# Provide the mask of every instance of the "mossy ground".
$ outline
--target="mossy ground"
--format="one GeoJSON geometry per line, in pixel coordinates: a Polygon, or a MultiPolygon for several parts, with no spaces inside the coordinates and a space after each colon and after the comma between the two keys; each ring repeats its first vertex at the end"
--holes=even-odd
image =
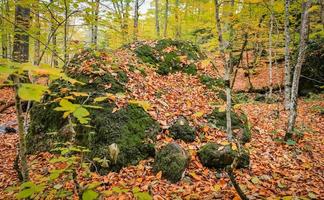
{"type": "Polygon", "coordinates": [[[182,71],[188,74],[195,75],[197,71],[196,65],[193,63],[205,57],[204,56],[196,45],[186,41],[173,40],[169,39],[165,39],[161,40],[157,40],[155,45],[139,44],[135,50],[136,55],[144,62],[157,66],[157,72],[162,75],[166,75],[170,73],[173,73],[177,71],[182,71]],[[185,58],[185,61],[180,58],[185,58]]]}

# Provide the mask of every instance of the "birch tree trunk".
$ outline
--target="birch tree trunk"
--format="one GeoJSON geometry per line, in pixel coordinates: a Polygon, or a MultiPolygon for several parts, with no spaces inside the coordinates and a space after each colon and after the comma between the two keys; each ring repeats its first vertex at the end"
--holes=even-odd
{"type": "MultiPolygon", "coordinates": [[[[19,5],[20,1],[16,1],[15,16],[14,38],[13,49],[13,56],[12,54],[13,61],[21,63],[28,62],[29,58],[29,36],[25,33],[29,31],[30,23],[30,8],[26,8],[19,5]]],[[[20,83],[19,77],[15,75],[14,79],[15,87],[15,97],[16,113],[18,122],[19,142],[19,155],[21,170],[23,181],[27,181],[29,178],[28,173],[28,169],[26,155],[26,145],[24,125],[24,121],[22,113],[21,100],[18,94],[18,90],[20,83]]]]}
{"type": "MultiPolygon", "coordinates": [[[[51,57],[51,64],[53,67],[57,67],[58,66],[57,49],[56,31],[56,23],[54,17],[55,16],[51,16],[50,33],[51,36],[52,34],[52,40],[51,38],[52,45],[52,49],[53,49],[51,57]]],[[[50,0],[50,3],[53,4],[53,1],[55,0],[50,0]]]]}
{"type": "Polygon", "coordinates": [[[67,63],[68,59],[69,55],[68,57],[68,43],[67,45],[68,41],[68,22],[69,24],[68,20],[69,6],[69,5],[67,1],[68,0],[64,0],[64,17],[65,21],[64,26],[64,34],[63,38],[64,44],[63,42],[64,58],[64,63],[67,63]]]}
{"type": "Polygon", "coordinates": [[[156,32],[158,39],[160,36],[160,29],[159,14],[159,1],[157,0],[155,0],[155,22],[156,32]]]}
{"type": "Polygon", "coordinates": [[[91,43],[94,48],[97,49],[98,37],[98,29],[99,13],[99,8],[100,0],[95,0],[94,13],[93,12],[94,16],[94,24],[92,25],[91,34],[91,43]]]}
{"type": "Polygon", "coordinates": [[[287,131],[285,135],[285,140],[291,139],[292,137],[295,124],[297,115],[297,106],[298,88],[301,71],[303,63],[305,59],[305,53],[307,46],[306,42],[308,29],[308,11],[311,5],[312,0],[308,0],[305,4],[304,11],[302,18],[300,37],[299,51],[298,54],[297,62],[295,66],[294,72],[291,92],[290,107],[288,119],[288,124],[287,131]]]}
{"type": "Polygon", "coordinates": [[[289,108],[289,104],[291,95],[291,75],[290,58],[290,54],[289,47],[290,41],[289,22],[289,14],[290,0],[285,0],[285,26],[284,30],[285,40],[285,74],[284,81],[285,86],[284,99],[284,105],[286,110],[290,109],[289,108]]]}
{"type": "Polygon", "coordinates": [[[165,9],[165,14],[164,18],[165,16],[164,23],[164,33],[163,35],[165,39],[167,36],[168,19],[169,5],[169,0],[166,0],[165,9]]]}
{"type": "Polygon", "coordinates": [[[230,78],[230,69],[226,58],[225,51],[224,41],[223,39],[221,23],[219,13],[219,9],[220,5],[218,1],[219,0],[214,0],[215,8],[215,13],[216,25],[218,37],[219,46],[222,60],[223,60],[225,70],[224,77],[225,82],[226,102],[226,112],[227,136],[229,141],[232,141],[233,138],[232,133],[231,112],[231,97],[230,78]]]}
{"type": "MultiPolygon", "coordinates": [[[[270,99],[272,95],[273,83],[273,78],[272,61],[272,40],[273,24],[273,10],[271,10],[270,21],[269,38],[269,97],[270,99]]],[[[271,8],[273,5],[273,0],[271,0],[271,8]]]]}

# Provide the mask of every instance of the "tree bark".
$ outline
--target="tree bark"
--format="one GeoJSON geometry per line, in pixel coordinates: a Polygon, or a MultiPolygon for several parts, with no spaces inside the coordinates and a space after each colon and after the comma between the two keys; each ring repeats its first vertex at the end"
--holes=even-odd
{"type": "MultiPolygon", "coordinates": [[[[273,10],[271,10],[270,21],[269,38],[269,98],[271,98],[272,94],[273,77],[272,62],[272,40],[273,24],[273,10]]],[[[271,9],[273,5],[273,0],[271,0],[271,9]]]]}
{"type": "Polygon", "coordinates": [[[180,8],[180,1],[178,0],[176,0],[175,5],[175,21],[176,25],[175,36],[176,39],[180,39],[181,34],[180,31],[181,31],[180,26],[179,12],[180,8]]]}
{"type": "MultiPolygon", "coordinates": [[[[16,1],[15,16],[14,38],[13,51],[13,56],[12,54],[13,61],[21,63],[28,62],[29,58],[29,35],[25,32],[29,30],[30,24],[30,8],[26,8],[19,5],[20,1],[16,1]]],[[[26,155],[26,149],[25,132],[23,123],[24,123],[22,112],[21,101],[20,97],[18,95],[18,89],[20,85],[20,81],[18,76],[14,76],[15,90],[15,97],[16,111],[18,123],[19,141],[19,155],[22,175],[23,181],[27,181],[29,178],[28,173],[28,169],[26,155]]]]}
{"type": "MultiPolygon", "coordinates": [[[[6,25],[5,20],[1,20],[1,24],[0,22],[2,28],[1,28],[2,48],[2,58],[8,58],[8,35],[6,29],[6,25]]],[[[5,0],[2,0],[2,3],[1,12],[4,17],[6,14],[6,4],[5,0]]]]}
{"type": "Polygon", "coordinates": [[[69,2],[68,4],[67,0],[64,0],[64,20],[65,18],[64,29],[63,43],[64,55],[64,63],[67,63],[68,61],[68,56],[69,58],[68,51],[68,43],[67,45],[68,41],[68,20],[69,6],[69,2]]]}
{"type": "Polygon", "coordinates": [[[169,0],[166,0],[165,9],[165,14],[164,18],[165,16],[164,23],[164,33],[163,35],[165,39],[167,36],[168,21],[169,4],[169,0]]]}
{"type": "MultiPolygon", "coordinates": [[[[50,33],[52,36],[52,40],[51,38],[52,44],[52,49],[53,49],[52,53],[51,64],[55,67],[59,66],[58,65],[57,50],[56,51],[57,47],[56,32],[56,26],[57,26],[55,21],[54,16],[51,16],[51,18],[50,33]]],[[[53,4],[53,1],[55,0],[50,0],[50,3],[53,4]]]]}
{"type": "Polygon", "coordinates": [[[41,32],[40,15],[39,9],[38,7],[39,1],[36,1],[35,10],[35,21],[36,31],[35,35],[36,39],[34,45],[34,65],[38,65],[40,62],[40,40],[41,32]]]}
{"type": "Polygon", "coordinates": [[[284,29],[285,41],[285,75],[284,80],[285,80],[284,84],[285,84],[284,103],[285,109],[287,110],[289,109],[289,105],[291,94],[291,76],[290,57],[290,53],[289,48],[290,40],[289,21],[289,14],[290,0],[285,0],[285,25],[284,29]]]}
{"type": "Polygon", "coordinates": [[[297,115],[297,106],[298,88],[301,71],[302,67],[305,57],[305,53],[307,46],[306,42],[307,38],[308,26],[308,11],[311,5],[312,0],[308,0],[304,5],[304,12],[302,18],[300,37],[299,51],[298,54],[297,63],[296,63],[294,72],[291,92],[290,107],[288,119],[288,124],[287,131],[285,135],[285,140],[291,139],[293,134],[295,124],[297,115]]]}
{"type": "Polygon", "coordinates": [[[219,9],[220,5],[218,2],[218,0],[214,0],[215,7],[215,11],[216,25],[218,37],[219,46],[222,60],[223,60],[225,70],[224,77],[225,82],[226,102],[226,112],[227,136],[229,141],[232,141],[233,138],[232,133],[231,112],[231,97],[230,78],[230,69],[226,58],[225,51],[224,42],[222,32],[221,23],[219,13],[219,9]]]}
{"type": "Polygon", "coordinates": [[[99,8],[100,0],[95,0],[94,13],[93,12],[94,16],[94,22],[92,26],[91,33],[91,43],[93,47],[93,48],[97,49],[98,41],[98,29],[99,13],[99,8]]]}
{"type": "Polygon", "coordinates": [[[138,27],[139,11],[139,0],[135,0],[134,5],[134,27],[132,28],[134,28],[133,32],[134,30],[133,35],[133,40],[136,41],[138,36],[138,27]]]}
{"type": "Polygon", "coordinates": [[[157,38],[161,37],[160,36],[160,29],[159,14],[159,0],[155,0],[155,23],[157,38]]]}

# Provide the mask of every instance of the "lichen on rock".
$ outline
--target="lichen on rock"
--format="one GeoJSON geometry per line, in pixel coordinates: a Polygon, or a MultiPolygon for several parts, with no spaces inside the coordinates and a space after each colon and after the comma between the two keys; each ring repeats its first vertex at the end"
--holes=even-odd
{"type": "Polygon", "coordinates": [[[163,147],[160,151],[156,153],[153,169],[156,173],[162,171],[162,177],[163,177],[170,181],[174,183],[180,180],[182,177],[185,170],[188,165],[189,161],[189,157],[186,151],[179,145],[175,143],[170,143],[163,147]]]}

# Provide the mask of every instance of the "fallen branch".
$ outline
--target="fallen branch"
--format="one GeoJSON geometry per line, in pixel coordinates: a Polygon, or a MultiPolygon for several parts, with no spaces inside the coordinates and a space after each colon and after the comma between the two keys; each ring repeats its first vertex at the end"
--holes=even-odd
{"type": "Polygon", "coordinates": [[[10,102],[6,104],[0,108],[0,113],[4,112],[5,110],[15,105],[15,102],[13,101],[11,102],[10,102]]]}

